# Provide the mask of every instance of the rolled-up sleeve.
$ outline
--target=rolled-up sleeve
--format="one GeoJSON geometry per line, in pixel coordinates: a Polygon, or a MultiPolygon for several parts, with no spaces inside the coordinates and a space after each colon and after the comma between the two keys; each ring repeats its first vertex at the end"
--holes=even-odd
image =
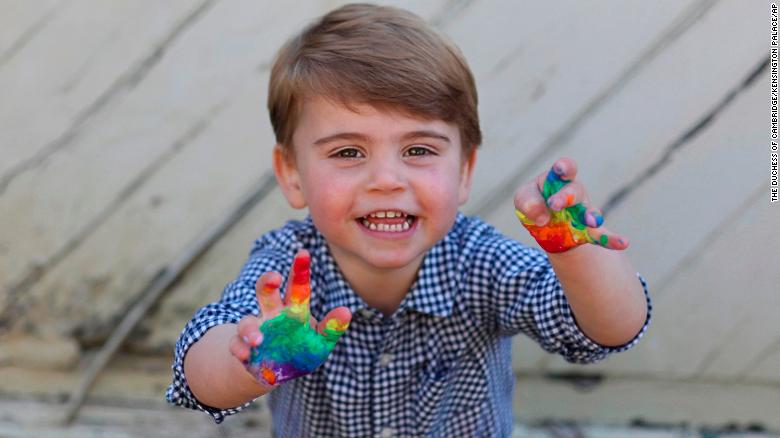
{"type": "Polygon", "coordinates": [[[566,361],[574,363],[592,363],[603,359],[610,354],[627,350],[635,345],[647,329],[651,318],[652,305],[646,281],[639,273],[636,274],[644,290],[647,306],[647,316],[643,326],[632,340],[621,346],[603,346],[588,338],[578,326],[562,287],[546,255],[542,251],[528,247],[514,241],[504,241],[499,245],[492,268],[496,286],[494,299],[499,333],[503,335],[512,335],[524,333],[536,341],[544,350],[561,355],[566,361]]]}
{"type": "Polygon", "coordinates": [[[262,242],[258,241],[236,280],[226,285],[219,301],[206,305],[198,310],[184,328],[176,344],[173,365],[173,380],[166,393],[167,401],[175,405],[206,412],[218,423],[222,422],[226,416],[237,413],[251,404],[251,401],[241,406],[228,409],[218,409],[199,402],[189,388],[183,369],[184,359],[190,347],[201,338],[211,328],[218,325],[239,322],[244,316],[260,314],[256,299],[255,284],[260,275],[269,271],[276,271],[285,275],[291,262],[285,262],[288,257],[280,252],[259,247],[262,242]]]}

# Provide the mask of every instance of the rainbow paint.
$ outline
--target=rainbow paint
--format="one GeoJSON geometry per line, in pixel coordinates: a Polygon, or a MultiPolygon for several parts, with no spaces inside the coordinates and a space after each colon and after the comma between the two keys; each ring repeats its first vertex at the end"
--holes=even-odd
{"type": "MultiPolygon", "coordinates": [[[[310,323],[310,261],[308,257],[295,258],[291,285],[288,290],[290,304],[281,311],[278,316],[266,321],[259,327],[263,335],[263,341],[259,346],[252,348],[249,359],[245,365],[248,371],[261,381],[271,386],[276,385],[303,375],[310,373],[323,363],[347,328],[349,323],[333,318],[328,321],[322,335],[310,323]]],[[[263,291],[263,293],[274,293],[272,289],[263,291]]]]}
{"type": "MultiPolygon", "coordinates": [[[[570,205],[573,201],[573,195],[568,195],[566,202],[570,206],[557,211],[550,209],[549,212],[551,216],[550,221],[545,225],[540,227],[518,210],[514,211],[525,227],[544,250],[550,253],[563,252],[580,245],[587,243],[598,244],[607,247],[609,237],[605,234],[597,241],[592,238],[587,230],[585,215],[588,210],[582,204],[570,205]]],[[[569,182],[562,179],[552,168],[546,177],[542,192],[545,202],[569,182]]],[[[599,227],[603,222],[603,218],[599,215],[596,220],[599,227]]]]}

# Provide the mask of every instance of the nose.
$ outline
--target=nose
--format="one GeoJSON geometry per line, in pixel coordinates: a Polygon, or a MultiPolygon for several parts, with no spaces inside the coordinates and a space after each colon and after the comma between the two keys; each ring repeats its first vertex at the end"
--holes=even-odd
{"type": "Polygon", "coordinates": [[[403,191],[406,187],[406,177],[404,173],[403,164],[397,159],[389,157],[374,157],[373,162],[369,170],[369,180],[366,188],[370,191],[392,192],[403,191]]]}

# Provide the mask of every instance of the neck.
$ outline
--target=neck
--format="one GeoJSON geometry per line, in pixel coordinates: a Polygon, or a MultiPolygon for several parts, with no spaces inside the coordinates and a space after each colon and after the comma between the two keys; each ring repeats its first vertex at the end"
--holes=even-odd
{"type": "Polygon", "coordinates": [[[345,278],[355,292],[369,305],[381,311],[384,315],[388,316],[395,312],[407,294],[416,277],[424,256],[422,253],[416,260],[403,267],[383,269],[366,265],[363,261],[353,258],[346,254],[341,254],[331,248],[331,252],[345,278]]]}

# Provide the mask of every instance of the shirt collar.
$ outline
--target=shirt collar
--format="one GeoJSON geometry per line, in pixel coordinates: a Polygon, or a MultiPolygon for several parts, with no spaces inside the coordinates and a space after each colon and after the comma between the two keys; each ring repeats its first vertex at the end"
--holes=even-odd
{"type": "MultiPolygon", "coordinates": [[[[407,295],[400,304],[400,309],[404,308],[439,317],[449,317],[452,313],[454,296],[457,289],[458,239],[457,229],[467,219],[459,212],[455,224],[445,237],[434,245],[425,256],[416,279],[407,295]]],[[[353,314],[361,309],[371,308],[347,283],[331,254],[323,237],[313,224],[309,215],[306,219],[314,231],[309,249],[313,258],[312,269],[322,269],[324,284],[319,286],[326,292],[321,296],[323,315],[334,308],[342,306],[347,307],[353,314]]]]}

